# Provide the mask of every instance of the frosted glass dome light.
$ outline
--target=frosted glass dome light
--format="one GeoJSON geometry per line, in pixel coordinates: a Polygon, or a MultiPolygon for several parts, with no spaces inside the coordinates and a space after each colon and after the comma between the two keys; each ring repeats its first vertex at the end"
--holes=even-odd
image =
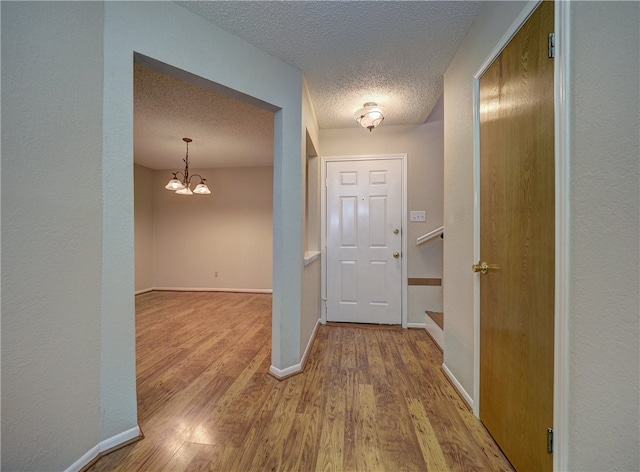
{"type": "Polygon", "coordinates": [[[359,124],[363,127],[372,131],[376,127],[381,124],[384,119],[384,109],[373,102],[368,102],[364,104],[364,107],[359,110],[355,113],[354,117],[359,124]]]}

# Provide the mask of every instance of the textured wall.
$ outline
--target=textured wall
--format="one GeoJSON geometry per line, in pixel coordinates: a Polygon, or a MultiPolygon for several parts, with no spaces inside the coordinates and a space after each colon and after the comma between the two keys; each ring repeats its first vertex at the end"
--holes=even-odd
{"type": "Polygon", "coordinates": [[[100,441],[100,351],[102,200],[100,167],[102,150],[102,52],[103,8],[102,3],[2,2],[2,416],[2,470],[64,470],[100,441]]]}
{"type": "Polygon", "coordinates": [[[640,161],[640,4],[636,2],[577,2],[571,6],[571,71],[570,98],[572,103],[571,118],[571,221],[570,352],[569,419],[570,423],[569,470],[640,470],[640,419],[639,415],[640,337],[639,269],[640,161]]]}
{"type": "MultiPolygon", "coordinates": [[[[320,316],[321,292],[321,274],[320,262],[319,258],[303,268],[302,283],[300,333],[300,355],[303,355],[307,347],[312,333],[320,316]]],[[[305,190],[306,198],[308,199],[305,224],[305,234],[308,246],[306,249],[311,251],[320,249],[319,243],[320,239],[320,221],[319,216],[320,202],[319,179],[319,157],[313,157],[309,163],[309,176],[307,180],[303,175],[302,180],[309,186],[305,190]]],[[[305,82],[303,90],[302,111],[303,129],[305,133],[303,144],[304,151],[302,155],[306,162],[308,154],[319,153],[318,126],[310,96],[305,82]]]]}
{"type": "Polygon", "coordinates": [[[135,245],[135,291],[151,289],[154,285],[153,280],[153,171],[145,167],[138,165],[134,165],[134,223],[135,245]]]}
{"type": "MultiPolygon", "coordinates": [[[[570,267],[569,361],[568,386],[569,429],[566,433],[568,457],[568,470],[639,470],[639,324],[639,216],[640,212],[639,139],[639,4],[635,2],[574,2],[571,7],[571,80],[568,87],[571,104],[571,202],[570,267]]],[[[473,160],[472,77],[524,5],[520,3],[492,2],[484,6],[445,75],[445,224],[448,234],[444,252],[444,309],[447,314],[447,328],[445,332],[445,362],[469,394],[473,392],[473,277],[468,268],[473,256],[473,160]]]]}
{"type": "MultiPolygon", "coordinates": [[[[442,240],[437,239],[417,247],[415,242],[418,237],[442,225],[443,197],[443,118],[436,109],[426,124],[418,126],[381,126],[370,132],[362,128],[324,130],[320,130],[320,143],[323,157],[334,156],[405,153],[408,159],[407,210],[427,210],[427,223],[408,222],[407,247],[405,252],[408,265],[408,277],[442,278],[442,240]]],[[[410,298],[408,302],[409,308],[408,323],[424,323],[424,309],[437,309],[441,306],[440,287],[412,287],[408,294],[410,298]]]]}
{"type": "Polygon", "coordinates": [[[302,73],[171,2],[106,2],[104,64],[106,75],[104,99],[104,129],[103,180],[106,187],[104,204],[105,218],[103,288],[103,379],[115,387],[115,392],[104,391],[103,409],[107,412],[103,435],[107,435],[135,412],[135,370],[134,333],[132,288],[134,284],[133,251],[133,189],[126,179],[132,181],[133,115],[132,91],[134,51],[278,107],[274,122],[273,254],[275,263],[273,269],[273,328],[272,362],[276,368],[285,368],[299,363],[302,253],[302,138],[302,73]]]}
{"type": "Polygon", "coordinates": [[[446,72],[444,77],[445,117],[444,146],[444,224],[446,232],[443,260],[443,275],[445,282],[443,293],[443,308],[446,315],[445,345],[444,349],[445,363],[468,394],[473,396],[474,326],[474,275],[470,269],[474,259],[473,99],[473,77],[506,31],[525,6],[527,2],[487,2],[479,13],[446,72]]]}

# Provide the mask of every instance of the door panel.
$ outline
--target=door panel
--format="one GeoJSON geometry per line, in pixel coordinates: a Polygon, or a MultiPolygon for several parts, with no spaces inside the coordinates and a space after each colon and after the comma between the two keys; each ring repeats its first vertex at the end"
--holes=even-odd
{"type": "Polygon", "coordinates": [[[386,196],[381,196],[379,197],[371,197],[370,199],[369,212],[371,216],[369,223],[369,234],[370,246],[383,248],[388,246],[387,221],[387,217],[386,213],[388,201],[386,196]]]}
{"type": "Polygon", "coordinates": [[[357,197],[351,196],[340,197],[341,212],[340,215],[340,245],[344,248],[350,247],[354,248],[357,247],[357,197]]]}
{"type": "Polygon", "coordinates": [[[357,286],[358,288],[357,278],[358,274],[356,261],[348,261],[340,261],[341,289],[340,303],[351,304],[355,304],[357,301],[357,286]]]}
{"type": "Polygon", "coordinates": [[[401,289],[402,259],[394,257],[394,253],[402,254],[402,238],[400,230],[396,235],[394,229],[401,230],[402,212],[402,162],[398,159],[376,159],[370,160],[332,161],[327,164],[327,321],[393,324],[401,324],[401,289]]]}
{"type": "Polygon", "coordinates": [[[553,59],[548,59],[548,34],[553,31],[553,2],[543,2],[480,80],[480,207],[481,261],[497,267],[480,276],[480,417],[516,469],[522,471],[552,471],[552,456],[547,453],[547,429],[553,426],[554,275],[555,271],[554,226],[555,213],[554,192],[554,162],[553,59]]]}

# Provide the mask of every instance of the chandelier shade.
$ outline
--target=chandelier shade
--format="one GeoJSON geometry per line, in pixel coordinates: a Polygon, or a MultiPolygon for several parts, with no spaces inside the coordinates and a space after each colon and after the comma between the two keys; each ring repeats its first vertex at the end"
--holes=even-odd
{"type": "Polygon", "coordinates": [[[203,183],[199,183],[195,188],[193,191],[193,193],[200,194],[211,194],[211,192],[207,185],[203,183]]]}
{"type": "Polygon", "coordinates": [[[193,191],[187,186],[174,192],[177,194],[182,195],[193,195],[193,191]]]}
{"type": "Polygon", "coordinates": [[[181,190],[185,188],[184,184],[179,180],[176,178],[176,174],[174,172],[174,178],[169,181],[165,187],[166,189],[176,191],[181,190]]]}
{"type": "Polygon", "coordinates": [[[373,102],[366,102],[362,108],[355,113],[354,117],[359,124],[371,132],[374,128],[381,124],[384,119],[384,109],[373,102]]]}
{"type": "Polygon", "coordinates": [[[185,164],[184,171],[179,171],[173,172],[173,178],[165,185],[165,189],[173,191],[177,194],[182,195],[193,195],[194,193],[204,195],[212,194],[206,183],[206,179],[199,174],[195,174],[189,175],[189,160],[188,147],[192,139],[186,137],[182,139],[186,144],[186,154],[183,160],[185,164]],[[191,187],[191,180],[195,177],[199,178],[200,181],[192,192],[191,187]],[[182,181],[177,177],[181,175],[182,181]]]}

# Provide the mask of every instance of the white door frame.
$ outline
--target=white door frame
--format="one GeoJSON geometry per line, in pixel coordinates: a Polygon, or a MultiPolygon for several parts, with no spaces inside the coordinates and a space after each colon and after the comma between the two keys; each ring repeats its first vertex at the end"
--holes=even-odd
{"type": "MultiPolygon", "coordinates": [[[[568,346],[569,291],[569,208],[570,111],[569,104],[569,76],[570,2],[555,0],[554,6],[555,57],[554,78],[555,150],[555,297],[554,330],[554,398],[553,413],[554,446],[553,471],[568,470],[568,389],[569,361],[568,346]]],[[[532,14],[542,0],[532,0],[526,5],[474,76],[473,84],[474,158],[474,263],[480,259],[480,125],[479,88],[480,78],[532,14]]],[[[474,283],[474,363],[473,412],[479,418],[480,374],[480,281],[477,277],[474,283]]]]}
{"type": "Polygon", "coordinates": [[[321,250],[321,323],[326,325],[327,319],[327,308],[326,304],[327,298],[326,278],[327,274],[327,246],[326,242],[327,220],[326,189],[327,167],[327,163],[339,161],[370,160],[380,160],[397,159],[401,160],[402,166],[401,196],[402,208],[402,246],[401,269],[401,326],[406,329],[408,322],[407,295],[407,207],[407,154],[386,154],[384,155],[370,155],[336,156],[321,157],[321,250]]]}

